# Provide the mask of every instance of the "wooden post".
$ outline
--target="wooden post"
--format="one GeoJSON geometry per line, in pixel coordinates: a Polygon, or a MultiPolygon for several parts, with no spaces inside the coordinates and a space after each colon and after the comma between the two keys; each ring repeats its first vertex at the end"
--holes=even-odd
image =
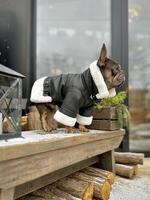
{"type": "Polygon", "coordinates": [[[115,173],[115,168],[114,163],[115,165],[114,156],[114,151],[112,150],[107,152],[106,152],[100,155],[99,156],[99,162],[97,164],[98,167],[105,170],[110,171],[114,173],[115,173]]]}
{"type": "Polygon", "coordinates": [[[14,193],[15,189],[14,188],[11,188],[7,189],[0,189],[0,200],[13,200],[14,198],[14,193]]]}

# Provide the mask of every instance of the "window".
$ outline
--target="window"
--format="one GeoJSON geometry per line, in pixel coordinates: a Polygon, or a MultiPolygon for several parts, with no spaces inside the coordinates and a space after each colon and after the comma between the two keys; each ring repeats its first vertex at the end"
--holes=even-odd
{"type": "Polygon", "coordinates": [[[57,75],[61,73],[79,73],[85,69],[93,61],[97,59],[101,47],[103,42],[105,42],[109,51],[110,51],[110,0],[47,0],[37,0],[37,78],[48,75],[57,75]]]}
{"type": "Polygon", "coordinates": [[[149,150],[150,144],[150,140],[144,139],[150,135],[150,124],[149,126],[150,118],[150,47],[150,19],[149,4],[149,0],[129,0],[129,86],[130,90],[129,95],[129,102],[131,117],[131,138],[136,139],[131,141],[132,148],[140,150],[140,148],[145,151],[149,150]],[[138,139],[140,135],[140,141],[138,139]]]}

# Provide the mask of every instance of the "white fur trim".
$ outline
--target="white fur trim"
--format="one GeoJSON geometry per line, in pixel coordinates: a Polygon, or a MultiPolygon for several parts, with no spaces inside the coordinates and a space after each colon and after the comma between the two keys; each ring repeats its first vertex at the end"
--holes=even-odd
{"type": "MultiPolygon", "coordinates": [[[[94,82],[98,90],[98,94],[96,94],[97,99],[100,99],[108,97],[112,94],[109,93],[112,92],[110,89],[110,92],[109,92],[103,77],[101,72],[98,66],[97,65],[97,60],[95,61],[94,62],[90,64],[90,72],[94,82]]],[[[115,87],[114,89],[113,87],[113,94],[114,94],[115,87]]]]}
{"type": "Polygon", "coordinates": [[[116,96],[116,92],[115,88],[113,88],[109,90],[109,97],[113,97],[116,96]]]}
{"type": "Polygon", "coordinates": [[[31,93],[30,101],[36,103],[41,103],[52,102],[52,98],[49,96],[43,96],[43,88],[44,80],[48,77],[44,77],[42,78],[41,78],[35,81],[32,88],[31,93]]]}
{"type": "Polygon", "coordinates": [[[54,115],[54,119],[58,122],[67,126],[69,126],[73,127],[74,126],[76,122],[76,118],[73,118],[68,116],[64,114],[58,110],[57,110],[55,114],[54,115]]]}
{"type": "Polygon", "coordinates": [[[77,115],[77,122],[82,125],[90,125],[92,123],[93,117],[93,116],[88,117],[82,116],[78,114],[77,115]]]}

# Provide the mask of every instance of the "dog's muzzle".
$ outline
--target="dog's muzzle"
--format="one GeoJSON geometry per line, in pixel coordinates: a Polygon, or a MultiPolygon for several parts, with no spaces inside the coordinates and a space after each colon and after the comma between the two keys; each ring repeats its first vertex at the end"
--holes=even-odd
{"type": "Polygon", "coordinates": [[[125,76],[123,70],[119,71],[116,75],[113,80],[113,84],[112,82],[113,87],[120,87],[124,84],[125,80],[125,76]]]}

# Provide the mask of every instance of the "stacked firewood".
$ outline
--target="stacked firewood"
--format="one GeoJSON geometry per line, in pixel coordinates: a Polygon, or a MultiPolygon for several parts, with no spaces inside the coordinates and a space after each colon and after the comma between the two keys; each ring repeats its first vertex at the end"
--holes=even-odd
{"type": "Polygon", "coordinates": [[[133,178],[138,172],[138,166],[139,164],[142,165],[144,160],[144,154],[140,153],[133,153],[129,152],[125,153],[119,152],[115,152],[114,156],[115,158],[115,170],[117,175],[128,178],[133,178]]]}
{"type": "MultiPolygon", "coordinates": [[[[93,167],[91,166],[74,173],[64,178],[63,178],[52,184],[33,192],[32,193],[21,198],[19,199],[22,200],[90,200],[95,199],[108,200],[110,195],[111,187],[114,182],[115,178],[115,175],[111,172],[99,168],[93,167]]],[[[143,164],[144,156],[144,154],[138,153],[123,153],[115,152],[115,170],[117,175],[129,178],[132,178],[138,171],[138,164],[143,164]]]]}
{"type": "Polygon", "coordinates": [[[114,182],[115,176],[113,173],[108,171],[93,167],[88,167],[69,176],[64,178],[63,178],[54,183],[29,194],[24,197],[20,198],[20,200],[72,200],[91,200],[95,198],[96,199],[108,200],[110,195],[111,187],[114,182]]]}

